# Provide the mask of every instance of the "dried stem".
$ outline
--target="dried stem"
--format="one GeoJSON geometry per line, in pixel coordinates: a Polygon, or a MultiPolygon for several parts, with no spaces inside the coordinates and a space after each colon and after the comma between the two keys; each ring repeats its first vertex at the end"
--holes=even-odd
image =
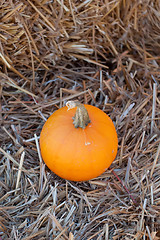
{"type": "Polygon", "coordinates": [[[66,104],[66,105],[68,108],[68,110],[73,108],[77,107],[77,109],[74,117],[73,118],[73,123],[75,127],[75,128],[79,128],[79,127],[83,129],[85,129],[87,125],[91,122],[89,117],[88,112],[84,105],[78,102],[74,101],[68,101],[66,104]]]}

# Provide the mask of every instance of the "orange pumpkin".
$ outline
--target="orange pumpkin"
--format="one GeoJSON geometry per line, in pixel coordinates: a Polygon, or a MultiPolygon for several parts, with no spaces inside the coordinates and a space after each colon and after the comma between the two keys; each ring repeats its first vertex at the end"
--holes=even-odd
{"type": "Polygon", "coordinates": [[[117,153],[118,143],[117,134],[112,120],[101,110],[96,107],[89,105],[84,105],[71,101],[69,101],[66,106],[54,112],[47,120],[42,129],[40,137],[40,146],[42,158],[50,170],[51,170],[56,174],[65,179],[75,181],[83,181],[92,179],[102,174],[111,164],[115,158],[117,153]]]}

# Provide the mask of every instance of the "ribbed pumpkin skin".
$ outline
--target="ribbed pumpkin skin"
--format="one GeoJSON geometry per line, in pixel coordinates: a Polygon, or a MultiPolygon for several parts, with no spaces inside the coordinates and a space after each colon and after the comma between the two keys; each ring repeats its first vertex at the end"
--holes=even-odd
{"type": "Polygon", "coordinates": [[[75,181],[84,181],[89,180],[98,176],[102,174],[111,164],[115,158],[117,153],[118,143],[117,134],[113,123],[111,119],[101,110],[93,106],[89,105],[84,105],[88,112],[91,121],[85,129],[79,128],[75,128],[73,124],[73,119],[72,119],[76,112],[76,108],[68,110],[67,107],[63,107],[52,114],[48,119],[44,125],[41,132],[40,139],[40,144],[41,154],[44,161],[48,167],[52,171],[59,176],[65,179],[75,181]]]}

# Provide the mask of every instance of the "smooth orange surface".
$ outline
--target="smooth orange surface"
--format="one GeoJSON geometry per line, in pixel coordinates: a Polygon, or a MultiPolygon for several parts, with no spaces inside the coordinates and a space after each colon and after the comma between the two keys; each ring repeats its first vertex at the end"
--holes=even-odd
{"type": "Polygon", "coordinates": [[[54,112],[48,119],[44,125],[40,137],[40,146],[42,157],[47,166],[51,170],[56,174],[65,179],[75,181],[82,181],[89,180],[98,176],[102,174],[111,164],[115,158],[117,153],[118,143],[117,134],[113,123],[111,119],[101,110],[93,106],[89,105],[85,105],[89,115],[91,121],[85,129],[77,128],[74,127],[72,118],[75,114],[76,108],[68,110],[66,106],[54,112]]]}

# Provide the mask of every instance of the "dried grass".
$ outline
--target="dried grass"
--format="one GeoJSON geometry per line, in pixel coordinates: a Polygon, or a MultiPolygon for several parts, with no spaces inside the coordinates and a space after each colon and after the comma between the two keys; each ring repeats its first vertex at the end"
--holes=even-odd
{"type": "Polygon", "coordinates": [[[79,240],[102,239],[144,239],[155,240],[160,238],[160,118],[160,27],[159,22],[160,2],[156,0],[133,1],[129,0],[98,1],[92,0],[81,1],[65,0],[48,1],[28,0],[0,0],[0,119],[1,123],[0,136],[0,239],[43,239],[79,240]],[[87,182],[77,183],[63,180],[47,169],[40,156],[38,140],[43,124],[53,111],[64,105],[66,100],[77,99],[82,102],[95,105],[111,116],[115,124],[119,138],[119,149],[116,160],[106,172],[97,178],[87,182]]]}

